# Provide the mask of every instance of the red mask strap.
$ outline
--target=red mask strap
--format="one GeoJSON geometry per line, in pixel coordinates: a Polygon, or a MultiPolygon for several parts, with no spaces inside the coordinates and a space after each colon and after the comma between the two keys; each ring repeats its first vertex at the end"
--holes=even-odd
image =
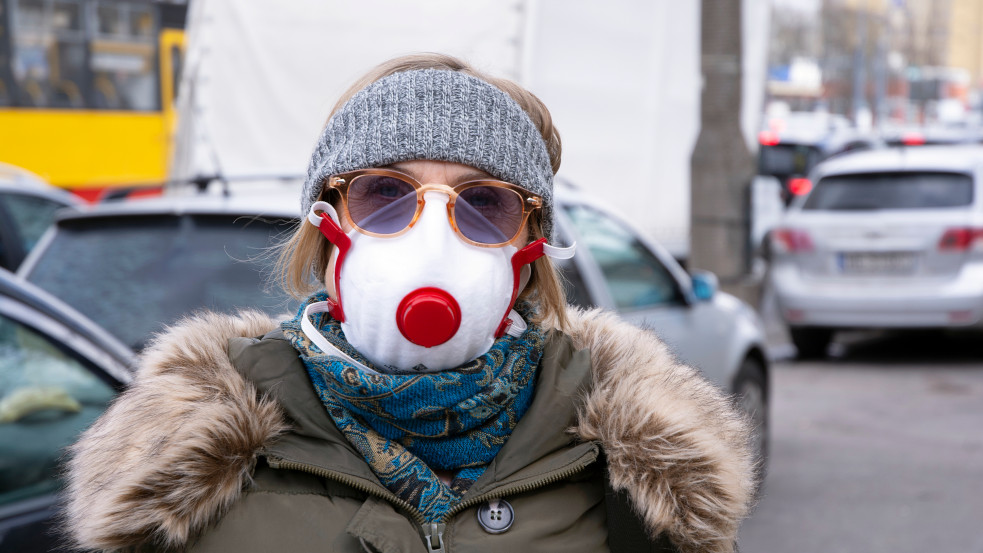
{"type": "Polygon", "coordinates": [[[351,246],[351,239],[338,225],[333,219],[326,214],[321,217],[319,229],[326,239],[338,248],[339,252],[335,263],[334,272],[334,278],[335,292],[338,299],[335,301],[329,298],[328,301],[331,306],[329,312],[331,316],[340,322],[345,322],[345,317],[342,306],[342,300],[340,288],[340,274],[344,259],[351,246]]]}
{"type": "Polygon", "coordinates": [[[533,262],[541,257],[545,254],[544,246],[547,242],[546,238],[540,238],[517,251],[511,258],[514,280],[511,300],[495,334],[496,339],[502,336],[508,331],[511,321],[508,316],[517,298],[519,292],[520,278],[520,274],[523,267],[533,262]]]}

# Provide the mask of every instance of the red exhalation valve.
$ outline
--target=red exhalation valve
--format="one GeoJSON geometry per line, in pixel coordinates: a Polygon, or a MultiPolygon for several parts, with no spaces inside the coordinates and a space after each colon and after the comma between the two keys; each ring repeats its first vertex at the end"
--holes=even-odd
{"type": "Polygon", "coordinates": [[[459,305],[449,293],[441,289],[432,287],[424,287],[411,292],[399,304],[396,315],[397,325],[403,336],[412,343],[428,348],[442,344],[451,339],[460,327],[461,313],[459,305]]]}

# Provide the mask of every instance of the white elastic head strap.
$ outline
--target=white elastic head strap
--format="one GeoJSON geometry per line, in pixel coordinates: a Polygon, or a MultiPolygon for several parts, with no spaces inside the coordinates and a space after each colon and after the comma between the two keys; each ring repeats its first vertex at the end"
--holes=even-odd
{"type": "Polygon", "coordinates": [[[320,349],[326,354],[340,357],[356,366],[360,370],[367,373],[378,374],[378,372],[359,362],[329,342],[316,328],[310,320],[310,314],[328,312],[331,305],[327,302],[316,302],[307,306],[304,311],[301,322],[301,328],[304,334],[320,349]]]}
{"type": "Polygon", "coordinates": [[[311,207],[307,215],[308,222],[319,228],[322,220],[322,216],[316,214],[317,211],[321,211],[325,213],[340,227],[340,221],[336,209],[330,204],[323,201],[316,201],[311,207]]]}
{"type": "Polygon", "coordinates": [[[563,260],[572,258],[576,251],[576,242],[567,247],[563,247],[553,246],[547,243],[543,245],[543,250],[545,255],[553,259],[559,259],[563,260]]]}

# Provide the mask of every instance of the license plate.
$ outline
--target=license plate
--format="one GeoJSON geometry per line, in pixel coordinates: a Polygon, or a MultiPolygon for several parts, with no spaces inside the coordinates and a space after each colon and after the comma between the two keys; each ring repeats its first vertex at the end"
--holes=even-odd
{"type": "Polygon", "coordinates": [[[917,256],[912,252],[843,252],[838,255],[838,263],[841,273],[856,275],[901,275],[914,273],[917,256]]]}

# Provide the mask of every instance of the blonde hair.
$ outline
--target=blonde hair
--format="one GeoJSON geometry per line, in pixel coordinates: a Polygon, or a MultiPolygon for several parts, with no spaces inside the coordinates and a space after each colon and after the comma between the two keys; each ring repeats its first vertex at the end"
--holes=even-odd
{"type": "MultiPolygon", "coordinates": [[[[561,141],[548,110],[539,98],[511,80],[485,75],[458,58],[441,54],[427,53],[399,57],[380,64],[354,83],[339,99],[332,110],[330,118],[356,93],[370,84],[389,75],[405,71],[428,69],[457,71],[483,80],[509,94],[530,117],[545,141],[554,175],[559,168],[561,159],[561,141]]],[[[276,279],[285,291],[298,298],[306,297],[324,285],[323,281],[333,246],[323,238],[318,229],[302,220],[289,239],[280,245],[275,270],[276,279]]],[[[547,256],[533,262],[531,279],[518,299],[531,301],[539,306],[535,322],[548,327],[566,329],[567,322],[565,314],[566,302],[562,281],[555,267],[547,256]]],[[[535,217],[529,221],[529,242],[542,237],[541,211],[537,211],[535,217]]],[[[318,199],[336,203],[337,198],[330,198],[323,189],[318,199]]]]}

